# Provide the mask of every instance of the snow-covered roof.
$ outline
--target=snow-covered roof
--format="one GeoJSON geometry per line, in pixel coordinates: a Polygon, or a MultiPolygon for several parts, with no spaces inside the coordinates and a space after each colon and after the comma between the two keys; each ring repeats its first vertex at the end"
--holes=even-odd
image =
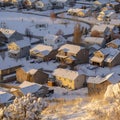
{"type": "Polygon", "coordinates": [[[30,46],[30,42],[27,38],[27,40],[21,40],[9,43],[10,44],[14,43],[20,47],[21,48],[23,48],[27,46],[30,46]]]}
{"type": "Polygon", "coordinates": [[[33,75],[39,70],[37,69],[25,67],[22,67],[23,69],[26,73],[31,73],[29,74],[33,75]]]}
{"type": "Polygon", "coordinates": [[[28,93],[34,93],[38,91],[38,90],[43,86],[39,84],[26,81],[25,81],[19,85],[20,89],[23,93],[24,94],[26,95],[28,93]]]}
{"type": "Polygon", "coordinates": [[[66,45],[62,45],[59,49],[60,50],[58,51],[63,50],[66,52],[77,54],[81,49],[83,49],[85,48],[77,45],[68,44],[64,44],[66,45]]]}
{"type": "Polygon", "coordinates": [[[97,37],[86,37],[84,40],[84,42],[92,44],[97,44],[102,45],[105,40],[103,39],[105,38],[97,37]]]}
{"type": "Polygon", "coordinates": [[[102,63],[104,59],[103,57],[99,58],[101,57],[93,56],[91,59],[91,61],[102,63]]]}
{"type": "Polygon", "coordinates": [[[30,52],[33,52],[37,54],[38,53],[42,53],[43,55],[47,55],[54,49],[52,47],[47,45],[40,44],[36,46],[31,49],[30,48],[30,52]]]}
{"type": "Polygon", "coordinates": [[[91,30],[92,31],[96,30],[100,32],[104,32],[106,29],[106,25],[100,24],[102,25],[94,25],[91,30]]]}
{"type": "Polygon", "coordinates": [[[120,39],[116,39],[114,40],[110,41],[112,42],[107,43],[107,45],[111,44],[111,43],[116,45],[119,46],[120,46],[120,39]]]}
{"type": "Polygon", "coordinates": [[[54,76],[57,76],[65,78],[72,80],[75,80],[79,75],[80,74],[76,71],[66,69],[58,68],[59,69],[55,69],[53,73],[54,76]]]}
{"type": "Polygon", "coordinates": [[[110,24],[113,25],[120,25],[120,19],[111,19],[110,24]]]}
{"type": "Polygon", "coordinates": [[[104,62],[105,61],[109,63],[111,63],[114,58],[119,54],[120,54],[120,51],[117,49],[111,48],[107,49],[109,50],[109,55],[105,58],[104,62]]]}
{"type": "Polygon", "coordinates": [[[4,91],[0,91],[0,103],[7,103],[13,96],[13,95],[4,91]]]}
{"type": "Polygon", "coordinates": [[[111,31],[115,26],[113,25],[101,24],[96,24],[98,25],[94,25],[91,30],[92,31],[96,30],[100,32],[104,32],[107,28],[110,28],[111,31]]]}
{"type": "Polygon", "coordinates": [[[8,29],[2,28],[0,28],[0,32],[1,32],[8,38],[10,38],[15,32],[15,30],[8,29]]]}
{"type": "Polygon", "coordinates": [[[93,44],[95,45],[91,45],[89,48],[91,49],[92,48],[96,50],[99,50],[101,47],[97,44],[93,44]]]}
{"type": "Polygon", "coordinates": [[[107,80],[113,84],[120,82],[120,76],[119,75],[114,73],[111,73],[109,74],[104,77],[99,76],[99,75],[95,77],[90,77],[87,79],[87,83],[92,83],[99,84],[105,82],[107,80]]]}
{"type": "Polygon", "coordinates": [[[54,41],[59,38],[59,36],[51,34],[47,34],[44,38],[44,39],[48,39],[54,41]]]}

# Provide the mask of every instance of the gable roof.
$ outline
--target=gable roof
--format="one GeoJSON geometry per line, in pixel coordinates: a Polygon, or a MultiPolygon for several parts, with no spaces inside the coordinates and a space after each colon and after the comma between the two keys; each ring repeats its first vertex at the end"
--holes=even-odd
{"type": "Polygon", "coordinates": [[[66,69],[58,68],[59,69],[55,69],[53,73],[54,76],[57,76],[65,78],[72,80],[75,80],[79,75],[80,74],[76,71],[66,69]]]}
{"type": "Polygon", "coordinates": [[[117,49],[111,48],[107,49],[109,50],[109,55],[105,58],[104,62],[105,61],[109,63],[119,54],[120,54],[120,51],[117,49]]]}
{"type": "Polygon", "coordinates": [[[106,44],[109,45],[110,43],[114,44],[118,46],[120,46],[120,39],[117,39],[113,40],[110,42],[106,44]]]}
{"type": "Polygon", "coordinates": [[[26,81],[25,81],[19,85],[20,89],[23,93],[25,95],[28,93],[34,93],[38,91],[38,90],[43,86],[39,84],[26,81]]]}
{"type": "Polygon", "coordinates": [[[68,44],[64,44],[66,45],[62,45],[59,49],[59,51],[62,50],[65,52],[68,52],[76,54],[82,49],[83,49],[85,48],[77,45],[68,44]]]}
{"type": "Polygon", "coordinates": [[[30,41],[28,40],[18,40],[20,41],[11,42],[10,44],[14,43],[21,48],[23,48],[27,46],[30,46],[30,41]]]}
{"type": "Polygon", "coordinates": [[[104,32],[108,27],[111,31],[115,26],[114,25],[102,24],[96,24],[98,25],[94,25],[91,30],[92,31],[96,30],[100,32],[104,32]]]}
{"type": "Polygon", "coordinates": [[[30,50],[31,53],[32,51],[36,53],[37,54],[38,53],[42,53],[43,55],[47,55],[54,49],[52,47],[47,45],[40,44],[36,46],[31,49],[30,50]]]}
{"type": "Polygon", "coordinates": [[[17,31],[14,30],[2,28],[0,28],[0,32],[1,32],[8,38],[9,38],[17,31]]]}
{"type": "Polygon", "coordinates": [[[85,42],[92,44],[97,44],[102,45],[105,40],[104,38],[98,37],[87,37],[84,39],[84,43],[85,42]]]}
{"type": "Polygon", "coordinates": [[[22,67],[22,68],[25,72],[30,74],[33,75],[38,71],[38,69],[34,69],[26,67],[22,67]]]}
{"type": "Polygon", "coordinates": [[[87,79],[87,83],[91,83],[98,84],[105,82],[107,79],[110,83],[114,84],[120,82],[120,76],[119,75],[114,73],[111,73],[109,74],[104,77],[98,76],[94,77],[90,77],[87,79]]]}

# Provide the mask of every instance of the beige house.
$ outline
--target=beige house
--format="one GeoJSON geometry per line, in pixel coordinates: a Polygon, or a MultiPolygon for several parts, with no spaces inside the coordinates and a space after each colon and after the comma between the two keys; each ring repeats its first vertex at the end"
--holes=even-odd
{"type": "Polygon", "coordinates": [[[14,30],[2,28],[0,28],[0,35],[1,41],[6,42],[10,42],[20,40],[24,39],[23,38],[23,36],[21,34],[14,30]]]}
{"type": "Polygon", "coordinates": [[[104,77],[99,76],[93,77],[89,77],[87,80],[88,94],[91,95],[98,95],[102,94],[103,95],[104,94],[106,90],[108,85],[112,84],[116,84],[116,83],[120,82],[120,76],[119,75],[114,73],[111,73],[109,74],[104,77]]]}
{"type": "Polygon", "coordinates": [[[59,69],[55,69],[53,73],[53,76],[55,76],[56,81],[62,86],[72,89],[78,89],[82,87],[83,87],[83,85],[85,81],[86,78],[85,75],[80,74],[76,71],[74,71],[66,69],[58,68],[59,69]]]}
{"type": "Polygon", "coordinates": [[[77,62],[81,63],[85,63],[88,62],[89,56],[89,52],[90,51],[86,50],[86,48],[76,45],[70,44],[64,44],[66,45],[62,45],[58,50],[58,54],[56,56],[57,60],[61,61],[61,62],[69,64],[73,63],[77,63],[77,62]]]}
{"type": "Polygon", "coordinates": [[[18,68],[16,71],[16,75],[17,81],[21,82],[26,81],[33,82],[41,84],[47,83],[48,79],[48,74],[47,74],[41,70],[37,69],[32,69],[24,67],[20,67],[22,68],[18,68]]]}
{"type": "Polygon", "coordinates": [[[120,39],[117,39],[113,40],[105,45],[107,46],[108,47],[116,48],[116,49],[120,48],[120,39]]]}
{"type": "Polygon", "coordinates": [[[29,56],[30,42],[29,40],[20,40],[18,41],[9,43],[8,46],[8,51],[9,49],[8,53],[9,51],[9,56],[15,58],[21,58],[27,56],[29,56]]]}
{"type": "Polygon", "coordinates": [[[94,51],[94,56],[90,59],[90,63],[94,65],[103,66],[107,66],[112,67],[116,65],[119,65],[120,63],[119,58],[120,60],[120,51],[116,49],[112,48],[104,48],[99,50],[95,52],[94,51]]]}
{"type": "Polygon", "coordinates": [[[40,44],[36,46],[31,49],[30,50],[30,56],[34,58],[38,58],[44,60],[48,60],[55,59],[56,53],[57,55],[57,50],[54,50],[53,47],[46,45],[40,44]]]}

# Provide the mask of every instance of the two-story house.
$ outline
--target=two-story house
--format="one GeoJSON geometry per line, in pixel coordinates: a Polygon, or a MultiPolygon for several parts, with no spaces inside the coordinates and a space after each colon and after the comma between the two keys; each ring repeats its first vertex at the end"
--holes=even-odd
{"type": "Polygon", "coordinates": [[[21,82],[25,81],[34,82],[41,84],[47,83],[48,79],[48,74],[47,74],[41,70],[39,69],[33,69],[26,67],[28,68],[24,67],[20,67],[22,68],[18,68],[16,71],[16,75],[17,81],[21,82]]]}
{"type": "Polygon", "coordinates": [[[58,50],[58,55],[57,53],[56,58],[57,60],[67,64],[76,63],[84,63],[88,62],[89,56],[89,51],[85,48],[81,46],[70,44],[65,44],[61,46],[58,50]]]}
{"type": "Polygon", "coordinates": [[[82,87],[84,83],[86,78],[85,75],[80,74],[76,71],[66,69],[58,68],[59,69],[55,69],[53,73],[53,75],[60,86],[62,86],[72,89],[78,89],[82,87]]]}
{"type": "Polygon", "coordinates": [[[111,73],[103,77],[102,76],[88,77],[87,81],[88,93],[90,95],[104,95],[104,94],[107,89],[108,85],[112,84],[116,84],[116,83],[120,82],[120,76],[118,74],[114,73],[111,73]]]}
{"type": "Polygon", "coordinates": [[[8,46],[8,51],[9,49],[8,53],[9,51],[9,56],[15,58],[21,58],[27,56],[29,56],[30,42],[29,40],[20,40],[18,41],[9,43],[8,46]]]}
{"type": "Polygon", "coordinates": [[[103,67],[106,66],[113,67],[111,66],[119,65],[120,63],[119,58],[120,60],[120,51],[118,49],[110,48],[112,47],[108,48],[103,48],[95,52],[94,51],[94,55],[91,59],[90,57],[90,63],[94,65],[103,66],[103,67]]]}
{"type": "Polygon", "coordinates": [[[65,43],[65,38],[64,37],[60,35],[60,36],[49,34],[47,34],[44,38],[44,44],[50,46],[51,46],[55,49],[57,49],[62,45],[65,43]]]}
{"type": "Polygon", "coordinates": [[[48,60],[46,61],[53,59],[55,59],[56,53],[57,55],[57,50],[54,50],[52,46],[45,45],[41,44],[40,44],[38,45],[37,45],[34,47],[30,49],[30,56],[34,58],[37,58],[43,60],[48,60]]]}

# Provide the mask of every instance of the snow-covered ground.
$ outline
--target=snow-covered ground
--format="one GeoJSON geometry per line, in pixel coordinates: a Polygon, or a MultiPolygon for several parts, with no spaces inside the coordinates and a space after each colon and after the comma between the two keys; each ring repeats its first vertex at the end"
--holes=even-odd
{"type": "MultiPolygon", "coordinates": [[[[76,22],[68,20],[57,19],[54,21],[49,17],[40,16],[36,15],[25,14],[12,12],[0,12],[0,24],[1,26],[1,22],[4,23],[5,23],[6,27],[10,29],[16,30],[21,33],[25,34],[25,32],[26,28],[30,29],[30,30],[33,34],[34,35],[39,36],[43,36],[47,34],[56,34],[58,30],[62,30],[66,36],[66,34],[72,34],[74,29],[74,27],[76,23],[76,22]],[[45,24],[46,27],[37,27],[37,23],[38,25],[43,24],[45,24]],[[65,21],[68,24],[64,24],[65,21]]],[[[89,28],[89,25],[85,23],[82,23],[81,21],[80,25],[89,28]]]]}

